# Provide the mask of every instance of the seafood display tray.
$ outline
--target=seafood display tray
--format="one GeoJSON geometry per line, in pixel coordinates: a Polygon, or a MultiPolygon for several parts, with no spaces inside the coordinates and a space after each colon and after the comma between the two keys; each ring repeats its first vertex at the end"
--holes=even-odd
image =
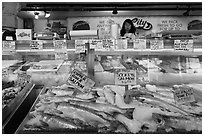
{"type": "Polygon", "coordinates": [[[4,125],[4,122],[7,122],[7,118],[8,120],[12,115],[13,117],[14,112],[18,109],[19,106],[23,101],[25,97],[30,91],[34,86],[34,84],[32,83],[28,83],[19,93],[7,106],[3,107],[2,112],[2,120],[4,125]]]}

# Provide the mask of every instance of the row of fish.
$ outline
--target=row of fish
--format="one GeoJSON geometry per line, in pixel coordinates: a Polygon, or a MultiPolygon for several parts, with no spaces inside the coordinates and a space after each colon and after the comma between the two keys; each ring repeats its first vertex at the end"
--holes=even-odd
{"type": "Polygon", "coordinates": [[[84,130],[91,129],[97,131],[97,133],[133,133],[152,132],[156,132],[161,129],[167,132],[172,131],[175,129],[181,129],[187,131],[195,130],[202,133],[202,109],[200,113],[188,111],[171,102],[172,96],[170,95],[172,90],[168,88],[170,92],[163,93],[159,93],[160,89],[151,85],[144,87],[139,86],[133,87],[127,92],[124,87],[120,86],[110,85],[105,86],[102,88],[93,88],[91,92],[87,93],[83,93],[79,92],[72,87],[64,84],[63,86],[50,88],[46,93],[40,96],[32,112],[29,113],[30,117],[24,128],[26,130],[34,130],[32,129],[59,131],[61,128],[63,131],[70,130],[84,130]],[[161,98],[167,98],[169,101],[162,100],[161,98]]]}

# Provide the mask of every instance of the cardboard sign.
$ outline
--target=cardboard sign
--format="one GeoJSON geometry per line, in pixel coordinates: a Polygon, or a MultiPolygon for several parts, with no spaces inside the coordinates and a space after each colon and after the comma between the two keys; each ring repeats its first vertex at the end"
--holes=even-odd
{"type": "Polygon", "coordinates": [[[55,51],[60,52],[67,52],[67,45],[66,40],[54,40],[53,42],[55,50],[55,51]]]}
{"type": "Polygon", "coordinates": [[[193,40],[174,40],[174,50],[176,51],[180,51],[178,50],[183,51],[193,51],[193,40]]]}
{"type": "Polygon", "coordinates": [[[157,50],[165,48],[164,47],[164,45],[163,40],[156,39],[154,40],[150,40],[150,49],[153,50],[157,50]]]}
{"type": "Polygon", "coordinates": [[[43,48],[43,41],[37,40],[32,40],[30,43],[30,49],[33,50],[42,50],[43,48]]]}
{"type": "Polygon", "coordinates": [[[88,40],[75,40],[75,53],[85,53],[85,43],[88,43],[88,40]]]}
{"type": "Polygon", "coordinates": [[[118,71],[115,75],[115,84],[118,85],[135,85],[136,83],[136,71],[134,70],[122,70],[118,71]]]}
{"type": "Polygon", "coordinates": [[[195,100],[193,92],[194,94],[193,89],[193,88],[186,86],[185,87],[181,87],[177,88],[176,89],[174,93],[174,97],[175,101],[177,104],[181,104],[190,102],[194,102],[195,100]]]}
{"type": "Polygon", "coordinates": [[[93,87],[95,83],[94,81],[90,79],[85,75],[81,72],[75,69],[70,73],[70,75],[67,80],[67,83],[72,85],[79,90],[85,93],[90,91],[92,87],[93,87]]]}
{"type": "Polygon", "coordinates": [[[136,39],[133,41],[134,45],[134,49],[146,49],[146,39],[136,39]]]}
{"type": "Polygon", "coordinates": [[[14,51],[15,49],[15,41],[3,41],[3,46],[2,50],[5,51],[14,51]]]}
{"type": "Polygon", "coordinates": [[[114,50],[115,42],[115,40],[113,39],[103,39],[102,44],[102,46],[103,50],[107,51],[114,50]]]}

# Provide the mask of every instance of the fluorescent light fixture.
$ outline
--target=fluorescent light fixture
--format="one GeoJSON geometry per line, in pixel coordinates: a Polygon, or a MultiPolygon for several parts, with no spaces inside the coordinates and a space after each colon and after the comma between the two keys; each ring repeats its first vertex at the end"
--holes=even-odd
{"type": "Polygon", "coordinates": [[[39,13],[38,12],[34,12],[35,18],[35,19],[39,19],[39,13]]]}

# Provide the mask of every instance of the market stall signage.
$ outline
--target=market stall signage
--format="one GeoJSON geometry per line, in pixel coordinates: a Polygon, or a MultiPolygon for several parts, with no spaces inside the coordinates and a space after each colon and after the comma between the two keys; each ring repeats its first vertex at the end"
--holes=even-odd
{"type": "Polygon", "coordinates": [[[150,40],[150,48],[151,50],[155,50],[164,49],[164,45],[163,40],[157,39],[153,39],[155,40],[150,40]]]}
{"type": "Polygon", "coordinates": [[[2,79],[10,78],[9,77],[9,73],[7,68],[3,68],[2,71],[2,79]]]}
{"type": "Polygon", "coordinates": [[[77,89],[85,93],[90,91],[93,86],[94,86],[95,82],[87,77],[86,75],[79,71],[75,69],[70,73],[70,75],[67,80],[67,84],[71,84],[72,85],[77,89]]]}
{"type": "Polygon", "coordinates": [[[146,39],[136,39],[133,41],[134,45],[134,49],[146,49],[146,39]]]}
{"type": "Polygon", "coordinates": [[[67,45],[66,40],[54,40],[53,42],[55,50],[55,51],[59,52],[57,51],[62,52],[67,52],[67,45]]]}
{"type": "Polygon", "coordinates": [[[102,49],[102,47],[103,41],[101,40],[96,40],[92,39],[94,40],[89,40],[90,48],[91,49],[102,49]]]}
{"type": "Polygon", "coordinates": [[[15,41],[3,41],[3,46],[2,50],[5,51],[14,51],[15,49],[15,41]]]}
{"type": "Polygon", "coordinates": [[[89,42],[88,40],[75,40],[75,53],[85,53],[85,44],[89,42]]]}
{"type": "Polygon", "coordinates": [[[30,43],[30,49],[33,50],[42,50],[43,48],[43,41],[37,40],[31,40],[30,43]]]}
{"type": "Polygon", "coordinates": [[[146,21],[141,18],[133,18],[132,21],[135,27],[140,29],[147,30],[151,30],[152,28],[152,24],[146,21]]]}
{"type": "Polygon", "coordinates": [[[175,89],[174,96],[175,101],[177,104],[181,104],[185,103],[194,102],[195,100],[194,95],[193,88],[189,87],[185,86],[187,87],[180,87],[175,89]]]}
{"type": "Polygon", "coordinates": [[[118,85],[135,85],[136,83],[136,71],[134,70],[119,70],[115,75],[115,84],[118,85]]]}
{"type": "Polygon", "coordinates": [[[102,42],[102,49],[106,51],[109,51],[114,50],[115,46],[115,40],[113,39],[103,39],[102,42]]]}
{"type": "Polygon", "coordinates": [[[177,51],[181,50],[182,51],[193,51],[193,40],[187,40],[189,39],[185,40],[174,40],[174,50],[177,51]]]}

